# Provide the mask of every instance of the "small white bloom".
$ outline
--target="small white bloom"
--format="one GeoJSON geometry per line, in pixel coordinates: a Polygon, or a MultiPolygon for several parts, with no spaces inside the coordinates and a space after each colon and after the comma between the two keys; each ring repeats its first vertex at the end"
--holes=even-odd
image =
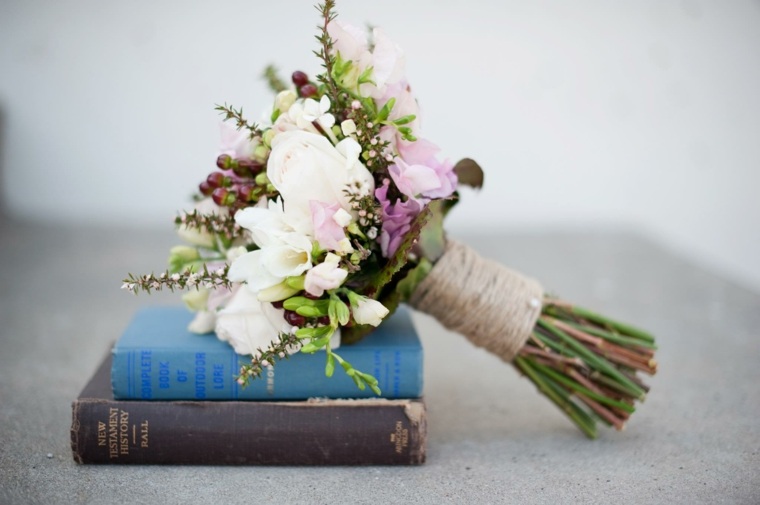
{"type": "Polygon", "coordinates": [[[356,125],[354,121],[350,119],[346,119],[348,120],[344,120],[341,124],[341,130],[345,136],[348,136],[352,134],[356,133],[356,125]]]}
{"type": "Polygon", "coordinates": [[[374,326],[378,326],[389,312],[389,310],[381,303],[373,299],[360,296],[357,296],[351,300],[353,319],[359,324],[368,324],[374,326]]]}
{"type": "Polygon", "coordinates": [[[336,150],[346,158],[346,170],[348,171],[352,170],[358,161],[362,151],[360,144],[352,138],[348,137],[342,140],[335,146],[336,150]]]}
{"type": "Polygon", "coordinates": [[[304,287],[307,292],[318,297],[323,295],[325,290],[335,289],[341,285],[349,273],[344,269],[339,268],[339,264],[341,259],[339,256],[332,253],[328,253],[323,263],[317,265],[307,272],[304,282],[304,287]]]}
{"type": "Polygon", "coordinates": [[[335,213],[332,218],[336,224],[343,228],[347,227],[351,223],[352,219],[351,214],[344,209],[340,207],[335,213]]]}
{"type": "Polygon", "coordinates": [[[336,252],[344,255],[353,252],[354,250],[353,246],[348,238],[344,238],[339,240],[337,246],[336,252]]]}

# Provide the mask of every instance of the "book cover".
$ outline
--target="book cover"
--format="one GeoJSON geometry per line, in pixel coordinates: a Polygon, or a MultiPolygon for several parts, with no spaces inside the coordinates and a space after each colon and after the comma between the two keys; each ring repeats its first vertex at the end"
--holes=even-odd
{"type": "Polygon", "coordinates": [[[72,405],[71,443],[74,460],[79,463],[133,464],[288,465],[411,465],[424,463],[426,444],[426,411],[422,399],[389,400],[385,399],[285,401],[281,402],[207,401],[119,401],[113,399],[108,378],[112,363],[109,355],[72,405]]]}
{"type": "MultiPolygon", "coordinates": [[[[115,399],[166,400],[295,400],[313,397],[344,398],[375,398],[370,388],[359,390],[351,379],[339,370],[331,378],[325,377],[325,356],[323,352],[312,354],[297,353],[265,370],[263,375],[244,388],[235,381],[240,365],[249,362],[249,357],[237,355],[229,344],[218,339],[213,334],[201,335],[190,333],[186,328],[193,315],[182,307],[146,307],[138,312],[113,349],[112,385],[115,399]]],[[[341,346],[336,352],[357,369],[373,375],[378,379],[383,398],[414,398],[422,396],[423,380],[423,351],[408,310],[402,308],[359,343],[341,346]]]]}

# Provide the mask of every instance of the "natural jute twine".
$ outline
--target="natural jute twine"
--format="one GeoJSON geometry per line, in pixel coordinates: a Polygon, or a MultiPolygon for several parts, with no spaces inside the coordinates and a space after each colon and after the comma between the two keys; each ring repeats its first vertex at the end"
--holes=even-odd
{"type": "Polygon", "coordinates": [[[510,363],[528,339],[541,312],[543,289],[538,282],[509,269],[494,261],[482,258],[477,252],[463,244],[449,239],[444,253],[424,280],[418,285],[409,301],[410,305],[437,318],[446,328],[461,333],[477,346],[484,348],[510,363]]]}

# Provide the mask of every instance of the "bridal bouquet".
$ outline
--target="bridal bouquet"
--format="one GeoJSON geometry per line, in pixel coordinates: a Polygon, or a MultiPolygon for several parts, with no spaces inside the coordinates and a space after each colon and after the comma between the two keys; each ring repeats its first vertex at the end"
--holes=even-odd
{"type": "Polygon", "coordinates": [[[244,386],[293,352],[324,352],[327,377],[339,366],[360,387],[380,393],[376,379],[366,372],[358,370],[340,356],[339,345],[360,340],[403,302],[432,315],[445,325],[518,367],[590,437],[595,437],[598,420],[620,429],[648,390],[635,373],[655,371],[654,338],[642,331],[545,295],[540,284],[481,257],[465,245],[446,239],[442,220],[458,200],[458,185],[482,186],[483,174],[476,162],[467,158],[455,164],[442,157],[437,146],[421,136],[418,104],[404,73],[404,53],[379,29],[366,32],[336,20],[333,0],[321,4],[317,55],[324,71],[313,77],[297,70],[286,84],[271,66],[264,73],[276,96],[263,122],[248,122],[241,110],[225,104],[216,108],[223,114],[222,147],[213,172],[201,183],[195,209],[176,218],[179,234],[188,244],[171,249],[168,269],[161,274],[129,275],[122,287],[132,292],[183,288],[185,304],[197,313],[190,326],[191,332],[214,333],[252,361],[241,369],[236,380],[244,386]]]}

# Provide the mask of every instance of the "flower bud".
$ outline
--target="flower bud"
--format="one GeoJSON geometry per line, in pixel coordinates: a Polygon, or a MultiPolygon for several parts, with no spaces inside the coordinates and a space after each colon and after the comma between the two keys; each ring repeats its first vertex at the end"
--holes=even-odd
{"type": "Polygon", "coordinates": [[[202,311],[206,309],[209,295],[209,290],[205,289],[200,289],[198,290],[191,290],[183,294],[181,298],[189,310],[196,312],[202,311]]]}
{"type": "Polygon", "coordinates": [[[258,300],[264,302],[274,302],[284,300],[298,293],[298,291],[288,286],[286,282],[284,281],[276,285],[259,291],[257,295],[258,300]]]}
{"type": "Polygon", "coordinates": [[[262,140],[265,145],[271,148],[271,144],[273,139],[277,132],[274,129],[270,128],[265,131],[262,136],[262,140]]]}
{"type": "Polygon", "coordinates": [[[254,150],[253,156],[255,160],[259,161],[261,164],[265,163],[269,154],[270,150],[267,146],[263,144],[258,144],[254,150]]]}
{"type": "Polygon", "coordinates": [[[296,93],[292,90],[284,90],[277,94],[275,99],[275,103],[274,108],[282,113],[286,113],[293,104],[297,98],[296,93]]]}

